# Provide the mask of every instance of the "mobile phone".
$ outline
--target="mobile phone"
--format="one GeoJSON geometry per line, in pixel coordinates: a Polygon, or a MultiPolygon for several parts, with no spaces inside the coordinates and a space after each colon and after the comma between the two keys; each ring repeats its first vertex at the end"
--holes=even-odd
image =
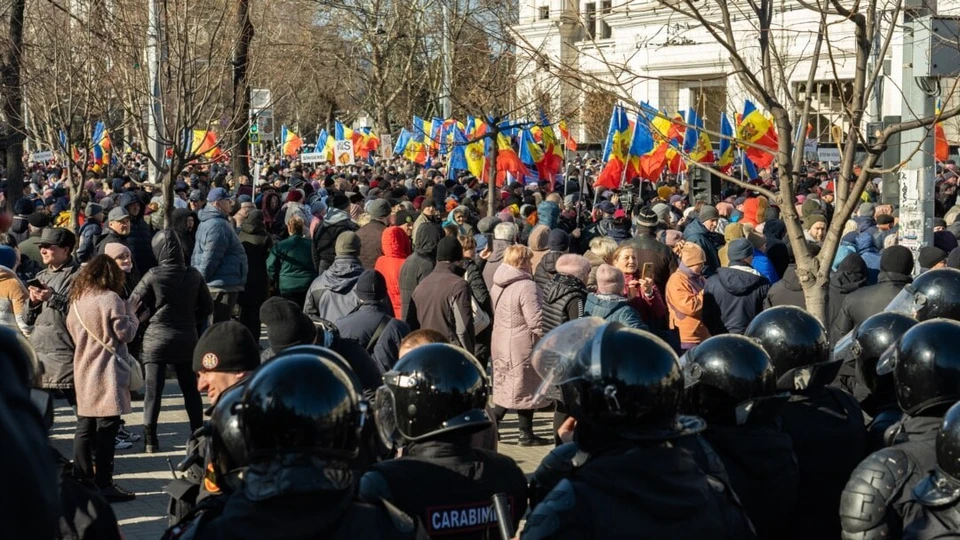
{"type": "Polygon", "coordinates": [[[653,263],[647,262],[643,264],[641,272],[641,278],[645,279],[652,276],[653,270],[653,263]]]}
{"type": "Polygon", "coordinates": [[[37,278],[28,281],[26,284],[29,287],[34,287],[42,289],[46,288],[46,286],[37,278]]]}

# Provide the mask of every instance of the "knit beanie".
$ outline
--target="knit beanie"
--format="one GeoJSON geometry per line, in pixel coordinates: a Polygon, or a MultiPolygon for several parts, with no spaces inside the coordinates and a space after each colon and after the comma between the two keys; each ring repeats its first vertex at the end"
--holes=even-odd
{"type": "Polygon", "coordinates": [[[802,221],[802,225],[804,230],[809,231],[816,223],[821,222],[826,223],[826,219],[823,215],[819,214],[811,214],[804,217],[802,221]]]}
{"type": "Polygon", "coordinates": [[[740,238],[732,241],[728,246],[727,252],[729,260],[732,262],[745,260],[753,255],[753,247],[749,240],[744,238],[740,238]]]}
{"type": "Polygon", "coordinates": [[[575,254],[564,254],[558,258],[555,264],[556,272],[559,274],[575,277],[583,283],[587,282],[591,268],[589,261],[583,256],[575,254]]]}
{"type": "Polygon", "coordinates": [[[703,264],[705,261],[705,255],[701,247],[695,243],[691,242],[686,242],[681,249],[681,253],[680,258],[682,263],[689,268],[698,264],[703,264]]]}
{"type": "Polygon", "coordinates": [[[312,344],[316,337],[316,329],[312,321],[296,303],[278,296],[274,296],[265,301],[260,308],[260,317],[262,322],[266,327],[268,340],[271,348],[276,352],[295,345],[312,344]]]}
{"type": "Polygon", "coordinates": [[[606,264],[601,264],[597,270],[596,276],[597,280],[597,292],[600,294],[611,294],[622,295],[625,287],[625,276],[620,270],[613,266],[606,264]]]}
{"type": "Polygon", "coordinates": [[[914,259],[911,251],[907,248],[903,246],[892,246],[881,251],[880,266],[880,270],[884,272],[889,272],[909,275],[912,273],[914,265],[914,259]]]}
{"type": "Polygon", "coordinates": [[[351,231],[347,231],[340,234],[337,238],[335,244],[335,255],[339,256],[344,255],[351,255],[355,256],[359,254],[361,247],[361,241],[357,234],[351,231]]]}
{"type": "Polygon", "coordinates": [[[365,304],[374,304],[379,302],[388,295],[384,276],[378,270],[363,270],[353,289],[359,301],[365,304]]]}
{"type": "Polygon", "coordinates": [[[670,206],[666,204],[662,203],[658,203],[652,207],[652,211],[657,215],[658,221],[665,223],[669,221],[670,210],[670,206]]]}
{"type": "MultiPolygon", "coordinates": [[[[192,366],[194,371],[236,372],[251,371],[260,366],[259,346],[250,331],[242,324],[236,321],[227,321],[212,325],[203,333],[194,349],[192,366]]],[[[293,305],[299,311],[298,307],[291,302],[283,300],[293,305]]]]}
{"type": "Polygon", "coordinates": [[[452,236],[446,236],[440,240],[437,246],[437,253],[436,260],[439,262],[459,262],[463,257],[462,246],[456,238],[452,236]]]}
{"type": "Polygon", "coordinates": [[[481,234],[491,234],[496,226],[500,223],[499,219],[495,217],[485,217],[479,220],[477,228],[481,234]]]}
{"type": "Polygon", "coordinates": [[[11,270],[16,266],[17,262],[17,256],[16,252],[12,247],[6,246],[0,246],[0,265],[11,270]]]}
{"type": "Polygon", "coordinates": [[[959,247],[952,250],[949,254],[947,258],[947,267],[951,268],[960,269],[960,247],[959,247]]]}
{"type": "Polygon", "coordinates": [[[106,244],[104,248],[104,254],[114,259],[121,256],[126,255],[131,255],[131,252],[128,247],[123,244],[116,242],[111,242],[106,244]]]}
{"type": "Polygon", "coordinates": [[[652,229],[657,227],[659,219],[656,213],[651,208],[645,207],[639,210],[636,217],[636,221],[638,226],[652,229]]]}
{"type": "Polygon", "coordinates": [[[917,259],[919,266],[923,269],[930,269],[941,262],[946,260],[948,254],[943,250],[933,246],[925,246],[920,249],[917,259]]]}
{"type": "Polygon", "coordinates": [[[657,189],[657,194],[659,199],[668,200],[672,196],[674,192],[673,188],[666,186],[662,186],[657,189]]]}
{"type": "Polygon", "coordinates": [[[719,214],[717,209],[710,205],[703,205],[698,214],[700,221],[703,222],[710,220],[714,220],[719,218],[719,214]]]}
{"type": "Polygon", "coordinates": [[[550,231],[547,242],[547,247],[549,251],[566,252],[569,250],[570,238],[568,234],[561,229],[554,229],[550,231]]]}

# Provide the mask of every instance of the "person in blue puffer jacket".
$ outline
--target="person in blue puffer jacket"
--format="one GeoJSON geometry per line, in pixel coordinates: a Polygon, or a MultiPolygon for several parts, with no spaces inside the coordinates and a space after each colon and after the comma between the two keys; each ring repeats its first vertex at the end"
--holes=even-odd
{"type": "Polygon", "coordinates": [[[857,252],[865,262],[867,267],[868,285],[876,284],[880,270],[880,261],[881,257],[879,251],[874,243],[874,239],[870,233],[866,231],[858,234],[856,238],[856,246],[857,252]]]}
{"type": "Polygon", "coordinates": [[[227,218],[232,204],[224,188],[214,188],[209,192],[206,205],[197,213],[200,223],[197,229],[195,246],[190,263],[203,275],[214,301],[213,323],[229,320],[239,295],[244,289],[246,283],[248,268],[246,253],[232,224],[227,218]]]}

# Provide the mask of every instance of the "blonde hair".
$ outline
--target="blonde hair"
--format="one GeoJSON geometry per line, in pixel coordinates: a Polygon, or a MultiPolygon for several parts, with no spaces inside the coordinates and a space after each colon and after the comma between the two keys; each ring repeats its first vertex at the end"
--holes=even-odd
{"type": "Polygon", "coordinates": [[[590,247],[590,251],[605,261],[609,261],[611,256],[616,251],[617,247],[616,241],[608,237],[596,237],[591,240],[589,245],[590,247]]]}
{"type": "Polygon", "coordinates": [[[473,236],[463,235],[459,235],[458,240],[461,245],[462,251],[467,251],[476,248],[476,241],[473,236]]]}
{"type": "Polygon", "coordinates": [[[633,252],[635,257],[637,257],[637,250],[631,245],[622,245],[618,247],[613,253],[611,259],[614,263],[617,261],[623,252],[629,250],[633,252]]]}
{"type": "Polygon", "coordinates": [[[521,245],[511,245],[505,251],[503,257],[503,263],[515,268],[521,269],[527,263],[532,261],[533,256],[533,252],[529,247],[521,245]]]}
{"type": "Polygon", "coordinates": [[[298,215],[294,215],[288,219],[286,224],[288,232],[291,236],[294,235],[302,235],[304,228],[304,220],[298,215]]]}

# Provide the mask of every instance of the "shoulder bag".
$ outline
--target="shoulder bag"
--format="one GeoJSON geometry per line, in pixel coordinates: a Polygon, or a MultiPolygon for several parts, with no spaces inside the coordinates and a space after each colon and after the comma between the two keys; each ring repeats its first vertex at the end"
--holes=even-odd
{"type": "Polygon", "coordinates": [[[90,330],[85,324],[75,304],[73,304],[73,309],[74,313],[84,330],[107,351],[115,357],[117,361],[122,362],[129,368],[130,374],[130,379],[129,390],[132,392],[140,392],[144,387],[144,376],[138,361],[127,353],[125,356],[119,355],[117,351],[102,340],[90,330]]]}

